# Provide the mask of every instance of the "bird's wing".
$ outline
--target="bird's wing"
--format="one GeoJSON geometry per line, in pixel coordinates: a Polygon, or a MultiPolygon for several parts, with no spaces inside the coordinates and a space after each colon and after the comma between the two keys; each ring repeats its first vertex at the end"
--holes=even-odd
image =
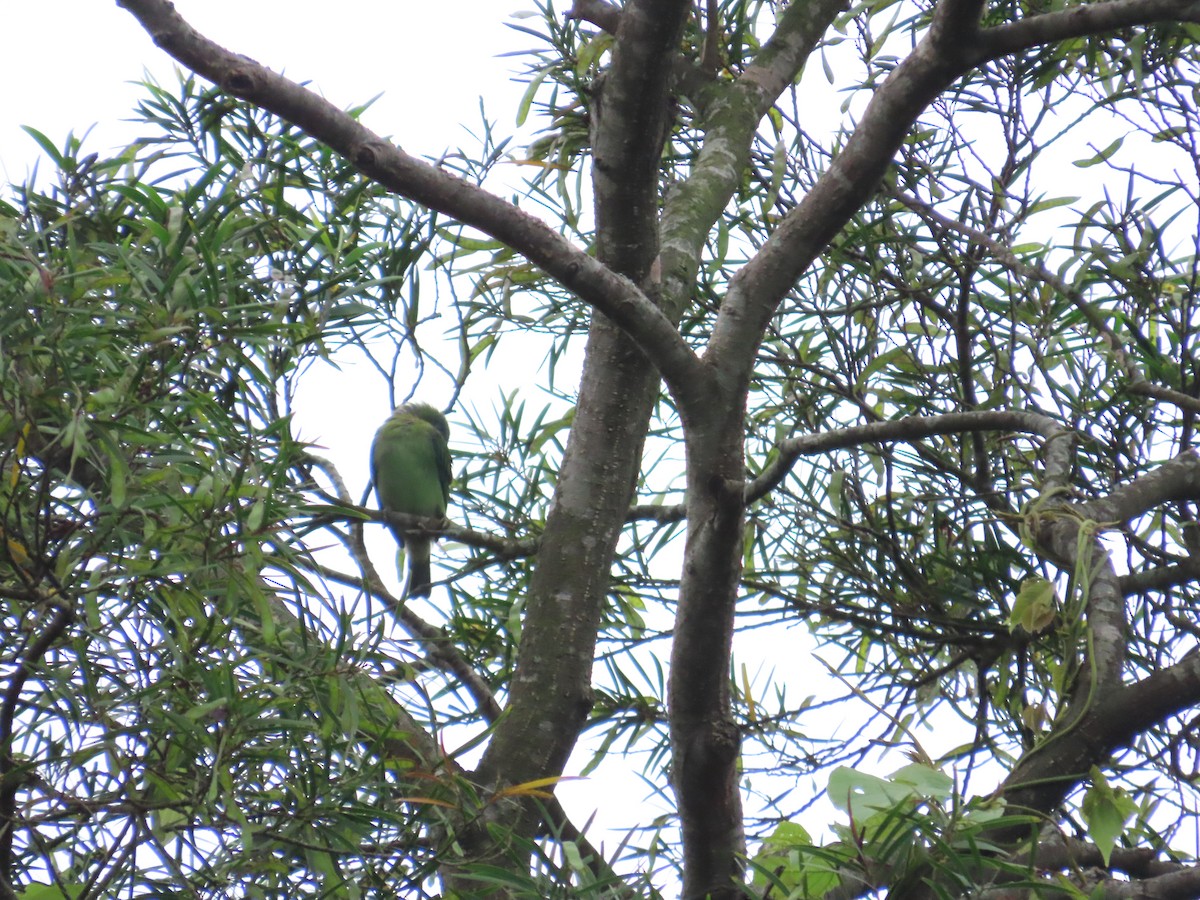
{"type": "Polygon", "coordinates": [[[437,472],[445,502],[448,503],[452,476],[450,456],[446,439],[437,429],[430,429],[434,432],[432,436],[432,445],[437,472]]]}

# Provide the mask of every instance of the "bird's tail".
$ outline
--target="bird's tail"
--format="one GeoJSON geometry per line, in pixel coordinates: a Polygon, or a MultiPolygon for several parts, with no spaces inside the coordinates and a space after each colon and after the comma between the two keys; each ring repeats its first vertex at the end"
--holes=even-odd
{"type": "Polygon", "coordinates": [[[409,578],[407,595],[414,597],[429,597],[431,590],[431,573],[430,566],[431,544],[429,540],[409,538],[406,542],[409,558],[409,578]]]}

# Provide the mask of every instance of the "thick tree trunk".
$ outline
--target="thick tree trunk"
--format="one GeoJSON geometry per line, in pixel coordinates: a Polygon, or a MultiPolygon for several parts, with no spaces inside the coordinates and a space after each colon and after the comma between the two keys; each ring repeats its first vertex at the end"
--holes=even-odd
{"type": "Polygon", "coordinates": [[[700,419],[685,415],[688,479],[688,532],[671,660],[669,703],[674,788],[679,804],[684,846],[684,898],[727,900],[742,897],[744,838],[738,771],[740,736],[732,716],[730,670],[735,607],[738,594],[744,527],[744,405],[735,398],[714,395],[709,414],[700,419]]]}
{"type": "Polygon", "coordinates": [[[504,727],[497,730],[475,774],[485,788],[514,784],[562,772],[591,706],[590,671],[615,549],[634,494],[650,415],[659,392],[659,376],[642,352],[607,320],[597,315],[591,326],[578,405],[531,584],[516,676],[506,708],[504,727]]]}

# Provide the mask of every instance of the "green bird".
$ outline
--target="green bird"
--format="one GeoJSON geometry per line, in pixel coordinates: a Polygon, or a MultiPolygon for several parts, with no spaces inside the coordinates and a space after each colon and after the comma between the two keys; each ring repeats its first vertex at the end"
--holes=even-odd
{"type": "MultiPolygon", "coordinates": [[[[451,477],[447,419],[437,409],[427,404],[412,403],[399,406],[377,431],[371,448],[371,475],[381,508],[388,512],[440,519],[446,515],[451,477]]],[[[431,588],[430,560],[431,538],[422,533],[391,526],[397,540],[405,549],[411,564],[407,594],[419,597],[429,596],[431,588]]]]}

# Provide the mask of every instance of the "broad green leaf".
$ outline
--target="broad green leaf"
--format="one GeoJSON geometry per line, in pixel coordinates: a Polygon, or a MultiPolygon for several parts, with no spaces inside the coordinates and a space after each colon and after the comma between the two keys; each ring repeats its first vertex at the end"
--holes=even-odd
{"type": "Polygon", "coordinates": [[[1029,576],[1022,581],[1009,618],[1009,629],[1020,627],[1030,634],[1037,634],[1049,626],[1056,616],[1059,604],[1053,583],[1040,576],[1029,576]]]}
{"type": "Polygon", "coordinates": [[[1091,784],[1084,795],[1081,811],[1089,833],[1100,851],[1107,866],[1116,842],[1124,831],[1125,824],[1136,811],[1137,805],[1124,789],[1111,787],[1100,770],[1094,766],[1090,770],[1091,784]]]}

